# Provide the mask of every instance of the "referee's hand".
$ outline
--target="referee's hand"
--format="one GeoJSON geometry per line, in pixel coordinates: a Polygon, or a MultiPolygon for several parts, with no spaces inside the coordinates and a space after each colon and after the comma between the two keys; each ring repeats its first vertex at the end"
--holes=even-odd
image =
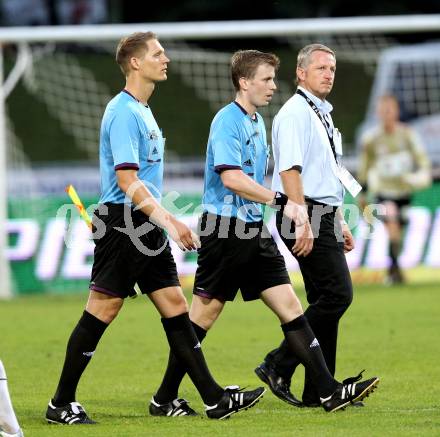
{"type": "Polygon", "coordinates": [[[307,205],[301,205],[290,200],[288,200],[283,210],[283,214],[289,218],[294,222],[296,226],[302,226],[307,222],[308,224],[309,219],[307,211],[307,205]]]}
{"type": "Polygon", "coordinates": [[[295,227],[295,243],[292,248],[292,252],[297,256],[307,256],[312,251],[314,239],[312,231],[311,226],[308,220],[302,225],[295,227]]]}
{"type": "Polygon", "coordinates": [[[171,218],[168,223],[167,230],[168,234],[177,244],[181,250],[195,250],[199,248],[201,244],[198,235],[190,229],[187,225],[180,221],[175,218],[171,218]]]}
{"type": "Polygon", "coordinates": [[[350,229],[346,223],[342,223],[342,233],[344,240],[344,253],[347,253],[354,249],[355,245],[355,242],[352,234],[350,230],[350,229]]]}

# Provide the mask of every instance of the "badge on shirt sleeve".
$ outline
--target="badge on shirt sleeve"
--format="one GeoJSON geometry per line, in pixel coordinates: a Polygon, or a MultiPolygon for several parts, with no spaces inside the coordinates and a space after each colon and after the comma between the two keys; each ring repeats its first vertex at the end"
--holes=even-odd
{"type": "Polygon", "coordinates": [[[362,189],[361,185],[360,185],[350,172],[341,164],[338,164],[338,173],[337,175],[340,181],[353,197],[356,197],[362,189]]]}

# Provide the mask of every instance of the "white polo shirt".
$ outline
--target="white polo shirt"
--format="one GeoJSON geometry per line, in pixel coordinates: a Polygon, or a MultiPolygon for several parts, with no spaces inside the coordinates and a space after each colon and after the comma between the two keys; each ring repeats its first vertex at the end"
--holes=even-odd
{"type": "MultiPolygon", "coordinates": [[[[285,192],[281,180],[279,173],[296,167],[301,173],[305,196],[322,203],[334,206],[342,206],[344,195],[344,188],[336,173],[334,159],[326,129],[320,119],[307,102],[305,98],[298,94],[294,94],[282,107],[274,118],[272,129],[272,145],[275,164],[272,185],[274,191],[285,192]]],[[[331,129],[335,129],[330,114],[333,108],[329,102],[323,101],[303,88],[299,87],[313,102],[330,123],[331,129]]],[[[336,150],[338,158],[342,155],[342,147],[336,150]]]]}

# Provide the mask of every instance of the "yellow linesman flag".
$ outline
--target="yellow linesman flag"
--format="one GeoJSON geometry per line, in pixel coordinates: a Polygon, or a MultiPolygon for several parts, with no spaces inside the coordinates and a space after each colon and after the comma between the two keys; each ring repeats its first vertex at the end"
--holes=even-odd
{"type": "Polygon", "coordinates": [[[66,191],[74,204],[77,208],[79,212],[81,217],[83,218],[87,225],[91,230],[92,226],[92,221],[89,215],[83,205],[73,185],[69,185],[66,187],[66,191]]]}

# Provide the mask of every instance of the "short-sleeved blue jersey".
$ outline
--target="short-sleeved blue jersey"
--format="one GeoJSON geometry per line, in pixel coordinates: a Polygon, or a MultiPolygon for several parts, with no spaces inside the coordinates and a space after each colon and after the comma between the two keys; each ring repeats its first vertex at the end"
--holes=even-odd
{"type": "Polygon", "coordinates": [[[163,172],[164,139],[150,108],[142,104],[133,96],[124,90],[113,98],[107,105],[101,124],[99,158],[100,156],[101,196],[99,202],[124,203],[126,194],[118,187],[116,174],[116,170],[123,169],[138,169],[138,176],[145,184],[155,198],[160,199],[162,190],[163,172]]]}
{"type": "Polygon", "coordinates": [[[242,198],[225,187],[219,174],[225,169],[240,169],[246,174],[260,184],[263,184],[269,155],[269,150],[266,139],[266,132],[264,122],[258,112],[253,120],[237,102],[233,102],[220,110],[213,119],[208,140],[206,158],[203,203],[204,210],[214,214],[231,217],[235,217],[247,222],[254,222],[263,220],[263,209],[261,204],[242,198]]]}

